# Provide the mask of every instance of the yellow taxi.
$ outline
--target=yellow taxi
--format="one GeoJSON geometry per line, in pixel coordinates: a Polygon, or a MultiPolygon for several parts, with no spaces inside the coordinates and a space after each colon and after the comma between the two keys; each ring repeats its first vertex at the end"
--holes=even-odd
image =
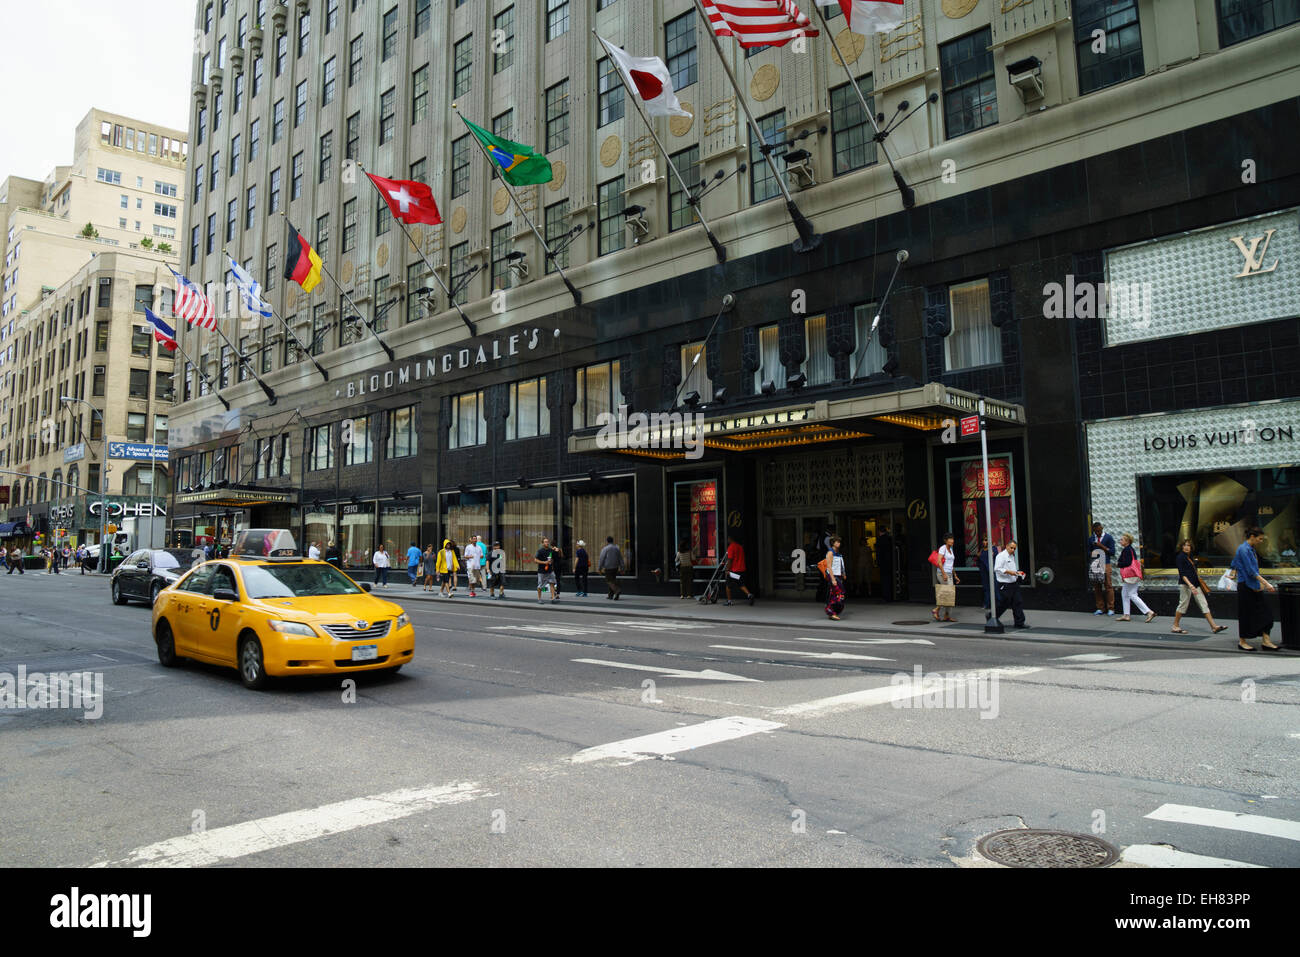
{"type": "Polygon", "coordinates": [[[270,677],[384,670],[395,673],[414,656],[414,628],[402,606],[371,596],[368,584],[360,585],[330,564],[301,557],[289,532],[282,529],[254,529],[241,532],[228,558],[203,562],[159,594],[153,609],[153,632],[161,665],[175,668],[184,658],[237,668],[246,688],[262,689],[270,677]]]}

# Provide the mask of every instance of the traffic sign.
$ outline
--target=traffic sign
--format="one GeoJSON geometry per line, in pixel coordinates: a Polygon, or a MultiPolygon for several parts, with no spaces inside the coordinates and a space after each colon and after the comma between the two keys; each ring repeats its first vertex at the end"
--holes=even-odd
{"type": "Polygon", "coordinates": [[[980,417],[978,415],[962,418],[960,422],[961,434],[964,437],[980,434],[980,417]]]}
{"type": "Polygon", "coordinates": [[[113,524],[108,524],[105,528],[106,534],[113,534],[117,532],[117,526],[113,524]]]}

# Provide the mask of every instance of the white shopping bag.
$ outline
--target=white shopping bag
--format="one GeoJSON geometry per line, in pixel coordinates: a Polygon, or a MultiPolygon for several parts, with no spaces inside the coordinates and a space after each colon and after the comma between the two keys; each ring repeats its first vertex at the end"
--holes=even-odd
{"type": "Polygon", "coordinates": [[[1237,582],[1225,572],[1217,582],[1217,586],[1220,590],[1231,591],[1237,590],[1237,582]]]}

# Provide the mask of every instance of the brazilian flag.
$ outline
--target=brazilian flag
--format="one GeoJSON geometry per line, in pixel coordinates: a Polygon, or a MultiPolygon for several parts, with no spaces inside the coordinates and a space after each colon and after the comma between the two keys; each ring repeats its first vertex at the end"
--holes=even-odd
{"type": "Polygon", "coordinates": [[[534,151],[532,147],[510,141],[495,135],[462,117],[463,120],[488,153],[503,179],[509,184],[517,186],[546,183],[554,179],[551,165],[544,155],[534,151]]]}

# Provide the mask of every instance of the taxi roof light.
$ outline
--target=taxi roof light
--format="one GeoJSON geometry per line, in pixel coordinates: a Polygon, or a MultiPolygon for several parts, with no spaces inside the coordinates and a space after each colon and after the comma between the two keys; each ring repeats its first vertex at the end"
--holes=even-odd
{"type": "Polygon", "coordinates": [[[299,558],[303,557],[292,534],[288,529],[278,528],[256,528],[242,530],[238,534],[230,552],[230,557],[277,558],[299,558]]]}

